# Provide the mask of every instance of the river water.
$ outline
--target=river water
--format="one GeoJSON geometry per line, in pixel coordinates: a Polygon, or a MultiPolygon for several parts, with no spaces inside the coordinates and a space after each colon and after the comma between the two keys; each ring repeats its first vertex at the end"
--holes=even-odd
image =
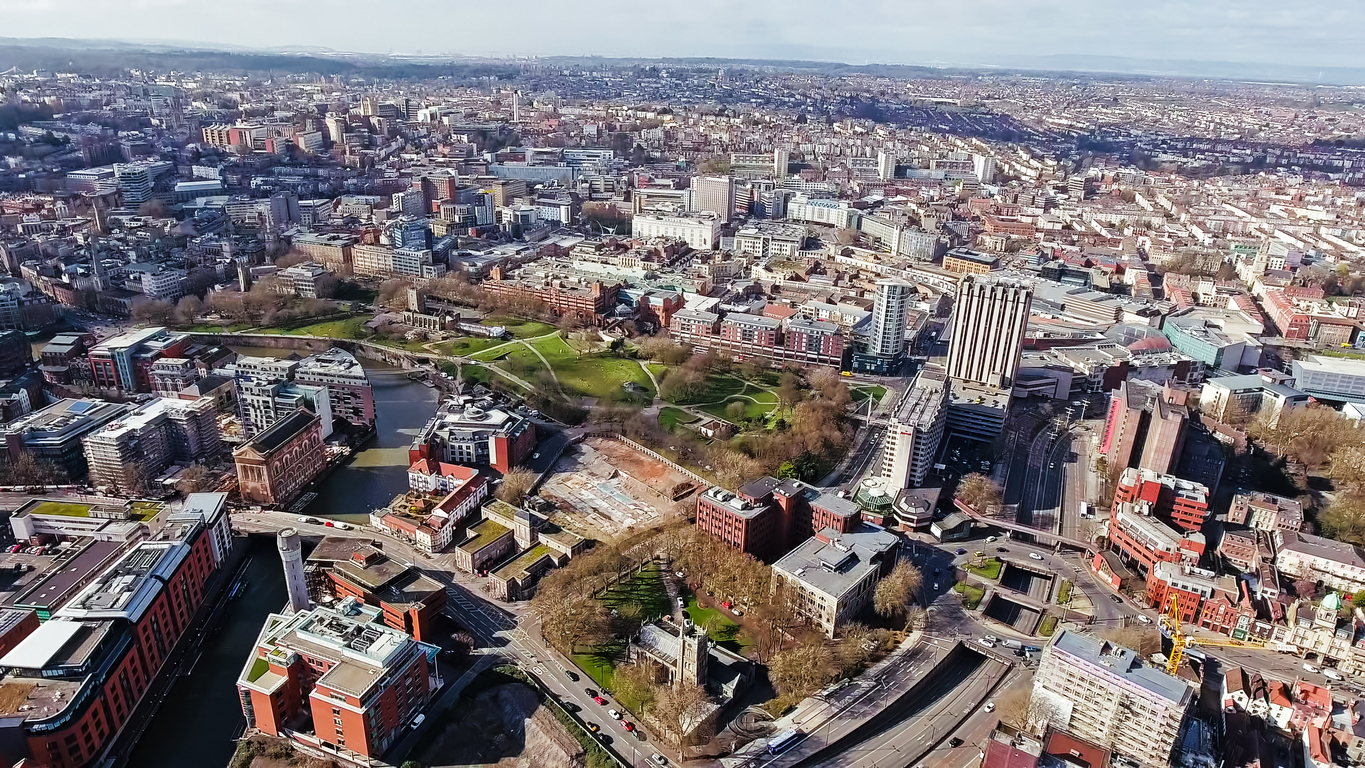
{"type": "MultiPolygon", "coordinates": [[[[228,607],[218,630],[204,645],[203,654],[191,674],[178,680],[134,751],[129,765],[138,768],[183,768],[190,765],[214,768],[228,764],[235,747],[232,738],[237,735],[243,721],[235,683],[268,614],[281,609],[286,599],[282,568],[274,542],[270,537],[252,537],[246,573],[250,583],[246,591],[228,607]]],[[[398,368],[362,360],[374,389],[377,421],[376,435],[351,461],[328,477],[316,490],[319,495],[307,509],[308,514],[353,522],[365,522],[371,509],[382,506],[407,487],[407,448],[415,432],[433,415],[437,400],[436,391],[408,379],[398,368]]],[[[238,349],[243,354],[283,356],[288,350],[238,349]]]]}

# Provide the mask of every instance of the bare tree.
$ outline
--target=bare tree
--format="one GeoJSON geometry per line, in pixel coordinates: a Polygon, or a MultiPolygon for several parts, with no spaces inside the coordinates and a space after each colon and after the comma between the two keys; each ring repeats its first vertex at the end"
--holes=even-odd
{"type": "Polygon", "coordinates": [[[526,468],[517,467],[503,476],[502,482],[496,493],[498,499],[514,506],[519,506],[523,503],[530,492],[536,480],[536,475],[526,468]]]}
{"type": "Polygon", "coordinates": [[[986,514],[991,508],[998,507],[1002,499],[1002,493],[999,485],[987,476],[979,473],[972,473],[963,477],[957,488],[956,495],[957,499],[982,514],[986,514]]]}
{"type": "Polygon", "coordinates": [[[175,307],[174,316],[175,321],[182,325],[192,325],[204,311],[204,302],[195,295],[187,295],[179,300],[175,307]]]}
{"type": "Polygon", "coordinates": [[[657,688],[652,714],[665,730],[665,734],[676,746],[683,747],[706,743],[714,736],[714,725],[709,698],[701,685],[681,684],[657,688]]]}
{"type": "Polygon", "coordinates": [[[878,583],[874,591],[873,606],[876,613],[881,616],[904,621],[915,595],[922,583],[922,575],[918,568],[905,561],[900,561],[885,578],[878,583]]]}

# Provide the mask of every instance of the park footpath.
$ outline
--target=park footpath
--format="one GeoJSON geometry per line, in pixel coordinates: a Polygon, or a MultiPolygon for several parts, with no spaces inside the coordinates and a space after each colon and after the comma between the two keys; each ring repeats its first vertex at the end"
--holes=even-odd
{"type": "MultiPolygon", "coordinates": [[[[926,650],[935,656],[935,663],[941,650],[945,655],[947,651],[936,646],[928,650],[923,629],[917,629],[910,634],[886,657],[855,678],[840,681],[805,699],[793,710],[775,721],[773,733],[777,735],[796,728],[809,735],[814,735],[852,710],[867,696],[878,693],[890,693],[893,700],[914,686],[924,676],[900,674],[908,664],[924,654],[926,650]]],[[[769,739],[757,739],[719,761],[724,768],[743,768],[760,765],[769,757],[766,750],[769,739]]],[[[795,754],[801,747],[797,747],[786,754],[795,754]]],[[[865,719],[877,710],[866,712],[865,719]]]]}

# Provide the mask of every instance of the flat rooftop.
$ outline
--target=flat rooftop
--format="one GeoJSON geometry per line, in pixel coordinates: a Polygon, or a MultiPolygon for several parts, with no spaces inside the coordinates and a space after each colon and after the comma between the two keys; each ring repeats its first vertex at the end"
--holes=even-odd
{"type": "Polygon", "coordinates": [[[1168,674],[1163,670],[1144,664],[1136,652],[1089,634],[1064,629],[1053,641],[1052,649],[1066,655],[1092,672],[1108,676],[1144,690],[1153,697],[1163,699],[1173,704],[1187,704],[1192,694],[1190,686],[1181,679],[1168,674]]]}
{"type": "Polygon", "coordinates": [[[75,619],[90,618],[123,618],[133,622],[138,620],[189,552],[189,546],[179,541],[143,541],[129,550],[111,567],[103,572],[58,611],[58,615],[75,619]]]}

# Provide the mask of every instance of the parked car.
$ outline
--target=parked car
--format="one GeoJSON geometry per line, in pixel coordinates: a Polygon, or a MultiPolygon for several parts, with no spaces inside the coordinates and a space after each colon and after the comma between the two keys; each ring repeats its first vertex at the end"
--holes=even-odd
{"type": "Polygon", "coordinates": [[[952,737],[948,743],[950,748],[955,748],[960,747],[964,743],[962,738],[956,737],[952,737]]]}
{"type": "Polygon", "coordinates": [[[964,548],[959,548],[955,551],[958,556],[967,554],[967,550],[964,548]]]}
{"type": "Polygon", "coordinates": [[[1324,668],[1323,671],[1324,676],[1331,680],[1340,681],[1344,680],[1344,678],[1340,673],[1333,669],[1324,668]]]}
{"type": "Polygon", "coordinates": [[[997,539],[997,537],[992,535],[993,536],[988,536],[985,540],[986,543],[994,543],[997,539]]]}
{"type": "Polygon", "coordinates": [[[609,716],[613,719],[618,720],[622,719],[622,715],[618,711],[614,709],[609,709],[608,712],[609,716]]]}
{"type": "Polygon", "coordinates": [[[1117,604],[1122,604],[1122,598],[1117,595],[1110,595],[1110,600],[1117,604]]]}
{"type": "Polygon", "coordinates": [[[1028,557],[1036,561],[1041,561],[1044,559],[1043,556],[1035,552],[1028,553],[1028,557]]]}
{"type": "Polygon", "coordinates": [[[598,692],[594,689],[590,688],[585,688],[585,694],[591,698],[598,698],[598,692]]]}
{"type": "Polygon", "coordinates": [[[571,681],[576,682],[580,680],[580,676],[574,672],[566,670],[566,675],[571,681]]]}
{"type": "Polygon", "coordinates": [[[622,725],[625,730],[629,732],[634,731],[634,727],[632,723],[623,720],[622,725]]]}
{"type": "Polygon", "coordinates": [[[594,696],[593,698],[595,702],[599,705],[606,705],[607,701],[600,696],[594,696]]]}
{"type": "Polygon", "coordinates": [[[592,732],[596,732],[599,730],[599,726],[595,723],[587,723],[587,728],[592,732]]]}
{"type": "Polygon", "coordinates": [[[995,705],[993,701],[988,701],[983,708],[986,713],[992,713],[995,709],[995,705]]]}
{"type": "Polygon", "coordinates": [[[652,759],[659,765],[667,765],[668,763],[667,759],[662,755],[657,753],[652,755],[652,759]]]}
{"type": "Polygon", "coordinates": [[[1303,669],[1311,673],[1318,673],[1321,671],[1313,665],[1305,662],[1302,666],[1303,669]]]}
{"type": "Polygon", "coordinates": [[[420,713],[410,722],[410,727],[414,729],[420,726],[426,719],[425,714],[420,713]]]}

